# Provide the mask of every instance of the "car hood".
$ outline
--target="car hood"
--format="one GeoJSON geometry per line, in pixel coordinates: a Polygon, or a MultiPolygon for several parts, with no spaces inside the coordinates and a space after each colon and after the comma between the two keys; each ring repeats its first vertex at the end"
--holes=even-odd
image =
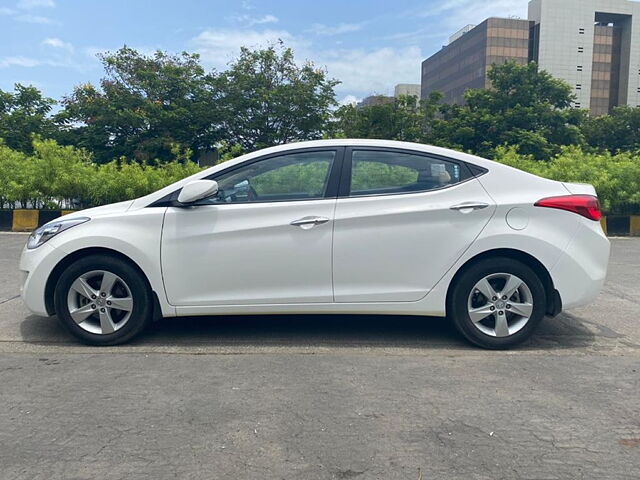
{"type": "Polygon", "coordinates": [[[87,209],[75,212],[66,216],[65,215],[65,219],[70,219],[80,217],[89,217],[91,218],[104,215],[112,214],[123,213],[129,209],[133,202],[133,200],[128,200],[130,201],[125,201],[92,208],[87,209]]]}

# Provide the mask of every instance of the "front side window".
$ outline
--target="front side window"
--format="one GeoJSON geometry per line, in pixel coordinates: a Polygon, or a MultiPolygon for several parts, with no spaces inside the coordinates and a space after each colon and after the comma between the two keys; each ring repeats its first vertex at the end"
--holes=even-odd
{"type": "Polygon", "coordinates": [[[316,151],[310,152],[287,154],[258,161],[242,167],[211,177],[218,182],[219,191],[217,196],[206,200],[200,203],[211,204],[263,202],[309,200],[324,198],[335,156],[335,151],[316,151]]]}
{"type": "Polygon", "coordinates": [[[366,195],[374,195],[421,192],[441,188],[459,183],[462,179],[460,166],[456,163],[425,156],[398,152],[363,150],[356,150],[352,152],[351,169],[351,185],[350,192],[351,196],[366,195]]]}

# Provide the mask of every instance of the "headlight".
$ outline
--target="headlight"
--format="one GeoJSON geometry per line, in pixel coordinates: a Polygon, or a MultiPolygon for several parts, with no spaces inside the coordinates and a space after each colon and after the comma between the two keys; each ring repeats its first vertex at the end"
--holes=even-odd
{"type": "Polygon", "coordinates": [[[28,240],[27,245],[27,249],[34,249],[40,246],[58,234],[72,227],[86,222],[91,219],[87,217],[76,217],[78,218],[66,219],[61,219],[50,222],[32,232],[28,240]]]}

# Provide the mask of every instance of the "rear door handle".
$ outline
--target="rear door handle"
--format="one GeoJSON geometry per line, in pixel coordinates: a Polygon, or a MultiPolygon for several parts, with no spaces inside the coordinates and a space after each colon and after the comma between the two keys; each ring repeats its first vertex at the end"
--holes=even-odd
{"type": "Polygon", "coordinates": [[[304,229],[308,229],[313,227],[317,225],[325,224],[325,223],[329,222],[329,218],[316,216],[308,216],[297,220],[292,221],[289,225],[302,227],[304,229]]]}
{"type": "Polygon", "coordinates": [[[449,207],[451,208],[449,209],[463,212],[466,210],[471,211],[484,209],[490,206],[486,203],[476,202],[467,202],[460,204],[449,207]]]}

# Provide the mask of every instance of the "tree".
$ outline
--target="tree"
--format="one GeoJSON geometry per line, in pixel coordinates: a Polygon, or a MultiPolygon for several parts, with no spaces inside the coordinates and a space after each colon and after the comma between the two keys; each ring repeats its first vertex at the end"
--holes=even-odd
{"type": "Polygon", "coordinates": [[[86,148],[93,152],[98,163],[104,163],[121,156],[140,161],[167,160],[172,158],[172,149],[178,144],[196,153],[212,149],[220,138],[215,103],[214,75],[205,71],[200,64],[198,55],[184,52],[180,55],[172,55],[159,51],[150,56],[146,56],[126,46],[116,52],[100,56],[107,75],[100,81],[100,90],[89,83],[76,87],[71,95],[63,100],[64,109],[56,118],[65,127],[65,133],[60,136],[61,142],[86,148]]]}
{"type": "Polygon", "coordinates": [[[488,75],[492,88],[466,91],[464,105],[447,105],[442,110],[442,117],[434,123],[434,142],[491,157],[497,146],[515,144],[519,153],[533,156],[538,159],[546,159],[558,153],[562,145],[583,144],[583,139],[579,126],[585,115],[582,111],[569,108],[573,99],[570,86],[544,71],[539,71],[536,64],[519,65],[514,62],[508,62],[502,65],[494,65],[488,75]]]}
{"type": "Polygon", "coordinates": [[[35,87],[16,84],[13,93],[0,90],[0,137],[8,147],[28,154],[32,153],[32,138],[34,134],[47,137],[53,136],[54,131],[54,124],[49,116],[52,106],[56,103],[52,98],[43,97],[41,91],[35,87]]]}
{"type": "Polygon", "coordinates": [[[298,140],[321,139],[330,119],[331,108],[336,105],[334,87],[340,82],[328,78],[325,71],[315,67],[313,63],[305,62],[301,67],[295,63],[293,51],[281,44],[254,51],[243,47],[238,58],[217,79],[218,93],[218,107],[220,112],[221,128],[226,142],[231,145],[240,145],[245,152],[298,140]]]}
{"type": "Polygon", "coordinates": [[[427,142],[431,126],[438,111],[440,101],[442,97],[441,93],[433,92],[428,99],[418,102],[416,96],[402,96],[389,103],[360,107],[353,105],[345,105],[338,109],[335,114],[336,121],[334,127],[339,135],[349,138],[370,138],[417,142],[427,142]]]}
{"type": "Polygon", "coordinates": [[[620,151],[633,151],[640,152],[640,107],[634,107],[623,106],[616,107],[610,115],[590,117],[585,121],[582,130],[588,144],[591,146],[601,150],[607,150],[612,153],[620,151]]]}

